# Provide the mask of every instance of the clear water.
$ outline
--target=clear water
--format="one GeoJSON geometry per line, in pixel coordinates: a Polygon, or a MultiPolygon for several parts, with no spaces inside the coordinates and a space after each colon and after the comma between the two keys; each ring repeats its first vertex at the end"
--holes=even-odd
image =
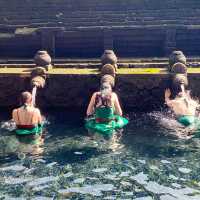
{"type": "MultiPolygon", "coordinates": [[[[9,123],[2,122],[0,141],[0,199],[72,199],[123,199],[150,200],[154,199],[167,200],[200,200],[200,142],[198,138],[188,139],[175,137],[175,133],[183,127],[178,127],[178,125],[175,120],[169,118],[167,113],[159,112],[141,114],[129,113],[130,121],[129,125],[124,129],[121,137],[114,137],[107,141],[98,135],[92,138],[87,135],[87,131],[83,127],[83,118],[78,114],[67,113],[63,111],[52,112],[46,114],[47,120],[47,131],[43,145],[35,145],[21,142],[6,129],[12,129],[9,123]]],[[[1,121],[7,121],[8,115],[1,116],[1,121]]]]}

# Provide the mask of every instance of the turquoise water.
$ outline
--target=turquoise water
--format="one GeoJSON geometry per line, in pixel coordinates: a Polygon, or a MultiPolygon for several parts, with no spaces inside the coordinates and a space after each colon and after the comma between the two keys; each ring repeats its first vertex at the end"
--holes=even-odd
{"type": "Polygon", "coordinates": [[[69,118],[67,113],[63,111],[52,111],[44,115],[47,117],[46,132],[44,143],[32,144],[27,142],[22,142],[6,129],[12,129],[12,126],[6,122],[8,115],[1,115],[2,122],[0,132],[0,199],[88,199],[123,199],[150,200],[154,199],[163,200],[200,200],[200,142],[198,138],[191,139],[177,138],[176,133],[183,129],[170,117],[168,113],[161,112],[143,113],[129,113],[130,123],[122,132],[107,140],[97,135],[93,137],[89,137],[83,126],[83,117],[76,113],[69,118]]]}

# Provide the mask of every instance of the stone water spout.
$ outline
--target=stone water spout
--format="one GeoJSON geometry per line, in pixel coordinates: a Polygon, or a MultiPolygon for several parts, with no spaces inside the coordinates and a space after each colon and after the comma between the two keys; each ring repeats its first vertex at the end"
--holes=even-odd
{"type": "Polygon", "coordinates": [[[111,83],[110,84],[113,88],[115,85],[115,81],[116,71],[114,66],[110,64],[106,64],[102,67],[101,72],[101,84],[105,82],[111,83]]]}
{"type": "Polygon", "coordinates": [[[187,70],[187,66],[184,64],[179,62],[172,65],[171,69],[172,81],[172,87],[175,92],[175,96],[177,93],[177,92],[181,90],[183,92],[185,92],[185,89],[188,85],[187,70]]]}
{"type": "Polygon", "coordinates": [[[110,64],[114,66],[115,70],[117,70],[117,61],[118,61],[117,57],[114,52],[113,50],[105,50],[102,56],[101,57],[101,61],[102,65],[110,64]]]}
{"type": "Polygon", "coordinates": [[[37,67],[43,67],[47,70],[51,69],[52,68],[51,61],[52,61],[50,56],[47,51],[43,51],[39,50],[41,51],[37,51],[36,55],[34,57],[34,61],[37,67]]]}
{"type": "Polygon", "coordinates": [[[46,80],[46,69],[42,67],[37,67],[33,69],[31,73],[31,79],[32,95],[32,99],[33,97],[32,102],[35,107],[36,96],[37,92],[37,88],[44,88],[46,80]]]}
{"type": "Polygon", "coordinates": [[[169,71],[171,72],[173,68],[173,65],[177,63],[181,63],[185,65],[186,65],[186,58],[182,51],[173,51],[169,57],[169,71]]]}
{"type": "Polygon", "coordinates": [[[42,67],[37,67],[33,69],[31,73],[31,86],[34,87],[44,88],[46,80],[46,69],[42,67]]]}

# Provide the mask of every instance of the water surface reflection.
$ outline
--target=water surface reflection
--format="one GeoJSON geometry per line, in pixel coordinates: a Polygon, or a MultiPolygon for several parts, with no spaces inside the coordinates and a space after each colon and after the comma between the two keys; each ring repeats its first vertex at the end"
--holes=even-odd
{"type": "MultiPolygon", "coordinates": [[[[83,127],[83,118],[76,113],[72,116],[62,112],[52,112],[47,115],[47,133],[43,141],[35,144],[22,142],[13,135],[5,131],[4,123],[1,130],[0,143],[1,147],[0,152],[0,198],[5,199],[97,199],[125,199],[148,200],[154,199],[169,200],[177,199],[182,200],[190,200],[200,199],[200,147],[198,138],[186,139],[184,138],[180,139],[175,136],[179,125],[171,118],[168,113],[161,112],[142,114],[129,113],[130,121],[129,125],[124,129],[121,137],[114,137],[110,140],[106,140],[99,136],[92,138],[88,136],[87,132],[83,127]],[[170,127],[167,123],[170,121],[170,127]]],[[[7,120],[5,116],[2,120],[7,120]]]]}

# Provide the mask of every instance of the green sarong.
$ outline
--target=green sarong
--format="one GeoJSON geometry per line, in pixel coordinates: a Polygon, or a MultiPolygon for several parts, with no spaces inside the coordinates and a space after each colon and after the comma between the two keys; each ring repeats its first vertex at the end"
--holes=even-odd
{"type": "Polygon", "coordinates": [[[40,135],[42,132],[43,128],[43,124],[38,124],[38,125],[30,129],[16,129],[15,132],[17,135],[40,135]]]}
{"type": "Polygon", "coordinates": [[[196,125],[200,125],[200,119],[197,117],[196,116],[184,115],[185,116],[181,116],[177,118],[177,121],[183,125],[186,126],[196,125]]]}
{"type": "Polygon", "coordinates": [[[86,121],[85,126],[85,127],[93,132],[97,132],[104,135],[109,135],[113,133],[116,129],[120,129],[124,127],[124,126],[128,124],[128,119],[125,118],[118,115],[114,115],[114,111],[112,107],[99,107],[101,108],[96,108],[94,118],[91,118],[86,121]],[[98,119],[103,119],[106,121],[104,122],[98,122],[98,119]]]}

